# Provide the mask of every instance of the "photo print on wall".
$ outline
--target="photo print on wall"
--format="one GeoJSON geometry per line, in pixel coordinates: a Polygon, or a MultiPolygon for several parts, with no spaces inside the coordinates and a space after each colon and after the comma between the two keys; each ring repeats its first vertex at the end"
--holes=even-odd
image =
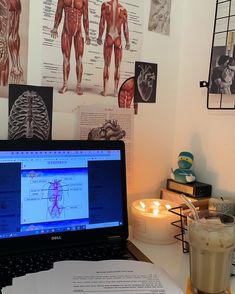
{"type": "Polygon", "coordinates": [[[235,56],[234,51],[235,35],[235,31],[228,32],[227,37],[223,36],[223,43],[227,44],[222,46],[222,39],[218,41],[215,37],[215,46],[213,46],[212,51],[209,87],[209,93],[216,94],[229,94],[227,95],[235,94],[235,79],[234,81],[235,73],[235,56]]]}
{"type": "Polygon", "coordinates": [[[28,39],[29,17],[29,0],[0,0],[0,38],[1,42],[0,53],[0,97],[8,97],[8,86],[10,83],[19,84],[25,84],[27,80],[28,50],[28,39]]]}
{"type": "Polygon", "coordinates": [[[9,107],[8,130],[8,139],[11,140],[27,139],[30,140],[50,140],[52,137],[52,117],[53,95],[53,87],[45,87],[24,85],[10,84],[9,87],[9,107]]]}
{"type": "Polygon", "coordinates": [[[170,20],[171,4],[171,0],[152,0],[151,4],[150,13],[149,17],[148,30],[151,31],[168,35],[170,34],[170,20]]]}
{"type": "Polygon", "coordinates": [[[142,45],[143,25],[143,0],[109,1],[83,1],[84,7],[74,10],[71,7],[72,18],[67,9],[72,2],[68,4],[66,1],[51,0],[43,2],[43,21],[42,32],[43,36],[42,51],[43,55],[42,66],[42,77],[41,84],[47,86],[53,86],[56,91],[66,96],[77,94],[82,94],[89,99],[93,95],[115,97],[114,103],[118,102],[116,98],[121,84],[128,78],[133,76],[134,70],[135,60],[139,60],[142,45]],[[68,38],[74,40],[75,44],[63,41],[68,38]],[[115,40],[113,40],[112,30],[115,29],[115,40]],[[113,28],[112,17],[116,19],[116,21],[113,28]],[[74,22],[68,21],[75,18],[74,22]]]}
{"type": "Polygon", "coordinates": [[[135,89],[134,102],[137,103],[155,103],[156,101],[156,95],[157,79],[158,65],[153,63],[140,62],[136,62],[135,65],[135,89]]]}
{"type": "Polygon", "coordinates": [[[137,114],[138,112],[138,103],[134,103],[135,85],[135,77],[130,77],[132,78],[129,78],[121,85],[118,96],[118,106],[121,108],[134,108],[134,113],[137,114]]]}

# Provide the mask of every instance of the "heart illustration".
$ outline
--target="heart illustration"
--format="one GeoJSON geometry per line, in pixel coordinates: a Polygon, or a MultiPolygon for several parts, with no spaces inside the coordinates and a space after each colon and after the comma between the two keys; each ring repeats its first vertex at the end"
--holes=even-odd
{"type": "Polygon", "coordinates": [[[153,91],[153,87],[155,78],[155,74],[152,72],[151,71],[151,67],[148,65],[142,65],[144,66],[140,66],[141,70],[137,79],[137,84],[138,90],[143,101],[148,102],[151,97],[153,91]]]}

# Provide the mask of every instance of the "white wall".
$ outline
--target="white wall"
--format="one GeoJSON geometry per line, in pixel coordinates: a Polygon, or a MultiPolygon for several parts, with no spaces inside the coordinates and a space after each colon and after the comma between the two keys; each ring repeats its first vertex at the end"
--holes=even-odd
{"type": "Polygon", "coordinates": [[[179,151],[188,150],[193,151],[195,158],[194,169],[198,180],[204,182],[212,184],[213,188],[213,195],[217,197],[223,196],[229,198],[235,197],[234,165],[235,163],[235,114],[234,110],[207,110],[206,104],[207,96],[207,88],[199,88],[199,81],[208,79],[210,57],[213,31],[215,8],[216,0],[185,0],[183,23],[182,41],[180,45],[181,49],[180,67],[179,74],[179,88],[176,112],[176,123],[174,133],[174,150],[172,160],[175,165],[179,151]]]}
{"type": "MultiPolygon", "coordinates": [[[[161,186],[165,185],[165,180],[169,176],[172,158],[173,144],[174,120],[174,116],[176,105],[177,91],[179,75],[179,56],[181,33],[181,27],[183,7],[184,0],[172,0],[171,31],[170,36],[163,35],[147,31],[150,6],[150,0],[144,0],[144,38],[140,61],[157,63],[159,72],[157,91],[157,104],[143,104],[139,105],[139,113],[134,120],[135,137],[134,142],[134,185],[129,191],[129,201],[135,198],[152,195],[153,196],[157,195],[161,186]]],[[[67,93],[60,95],[54,91],[53,136],[54,139],[72,139],[74,135],[74,114],[70,111],[80,104],[87,104],[98,103],[100,100],[100,96],[94,97],[90,99],[79,97],[76,95],[68,97],[67,93]]],[[[42,52],[41,47],[42,37],[40,32],[42,9],[40,1],[30,1],[29,49],[28,70],[28,84],[35,85],[40,85],[41,77],[41,73],[40,69],[42,52]]],[[[0,139],[7,139],[7,124],[8,102],[7,98],[1,98],[0,103],[0,139]]],[[[111,103],[109,98],[103,98],[102,103],[111,103]]]]}
{"type": "MultiPolygon", "coordinates": [[[[193,151],[195,158],[194,169],[199,181],[207,182],[213,185],[213,195],[218,196],[233,197],[235,193],[235,183],[233,175],[233,165],[235,161],[235,118],[234,111],[217,111],[207,110],[206,105],[207,91],[199,87],[199,80],[207,80],[209,68],[214,20],[215,6],[216,0],[172,0],[171,27],[170,37],[148,31],[147,27],[150,5],[150,0],[144,0],[144,37],[141,55],[141,61],[153,62],[157,63],[159,72],[157,90],[157,104],[139,104],[139,114],[135,116],[134,163],[134,186],[129,192],[129,201],[141,197],[155,196],[159,194],[159,189],[165,185],[165,180],[169,176],[171,167],[176,168],[178,153],[183,150],[193,151]]],[[[74,137],[74,115],[71,110],[84,101],[75,96],[68,102],[64,97],[54,94],[53,139],[69,139],[74,137]],[[66,112],[62,112],[63,107],[66,112]]],[[[40,21],[40,14],[38,10],[31,10],[29,60],[30,72],[39,66],[40,53],[40,36],[35,33],[40,21]]],[[[0,138],[7,138],[7,99],[3,98],[0,102],[0,138]]],[[[40,78],[40,75],[29,75],[29,83],[37,85],[40,78]]],[[[102,102],[110,103],[108,99],[102,102]]],[[[97,103],[98,99],[92,101],[97,103]]]]}
{"type": "Polygon", "coordinates": [[[155,33],[147,31],[148,20],[151,1],[145,1],[144,22],[144,39],[142,51],[142,61],[158,63],[157,100],[156,104],[143,104],[139,105],[139,113],[135,118],[135,160],[134,164],[135,176],[135,184],[134,189],[129,196],[129,202],[134,198],[154,196],[158,196],[160,188],[165,184],[166,179],[170,174],[173,146],[173,134],[175,122],[175,112],[178,82],[179,53],[180,47],[181,29],[183,1],[175,0],[172,1],[171,29],[170,36],[155,33]]]}

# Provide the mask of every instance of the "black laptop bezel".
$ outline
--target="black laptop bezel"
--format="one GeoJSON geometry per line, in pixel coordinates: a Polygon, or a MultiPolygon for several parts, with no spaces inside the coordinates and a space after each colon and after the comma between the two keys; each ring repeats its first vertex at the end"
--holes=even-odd
{"type": "Polygon", "coordinates": [[[0,140],[0,151],[30,151],[36,150],[40,151],[47,150],[121,150],[121,163],[122,189],[123,220],[123,224],[117,227],[107,228],[91,229],[73,232],[74,231],[65,232],[34,235],[12,238],[0,239],[0,255],[4,255],[8,253],[20,252],[63,247],[69,246],[80,245],[91,243],[98,243],[113,239],[117,237],[121,240],[126,240],[128,237],[128,226],[127,203],[126,173],[125,154],[125,144],[122,140],[116,141],[103,141],[63,140],[41,141],[18,141],[0,140]]]}

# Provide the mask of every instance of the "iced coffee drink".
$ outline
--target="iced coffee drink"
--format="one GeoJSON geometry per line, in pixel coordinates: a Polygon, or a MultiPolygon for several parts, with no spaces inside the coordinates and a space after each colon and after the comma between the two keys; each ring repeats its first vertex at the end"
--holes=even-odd
{"type": "Polygon", "coordinates": [[[235,242],[235,238],[234,217],[232,216],[214,212],[203,211],[199,213],[200,219],[199,221],[190,219],[188,222],[189,240],[190,246],[190,282],[193,293],[201,293],[220,294],[225,293],[229,289],[232,258],[235,242]]]}

